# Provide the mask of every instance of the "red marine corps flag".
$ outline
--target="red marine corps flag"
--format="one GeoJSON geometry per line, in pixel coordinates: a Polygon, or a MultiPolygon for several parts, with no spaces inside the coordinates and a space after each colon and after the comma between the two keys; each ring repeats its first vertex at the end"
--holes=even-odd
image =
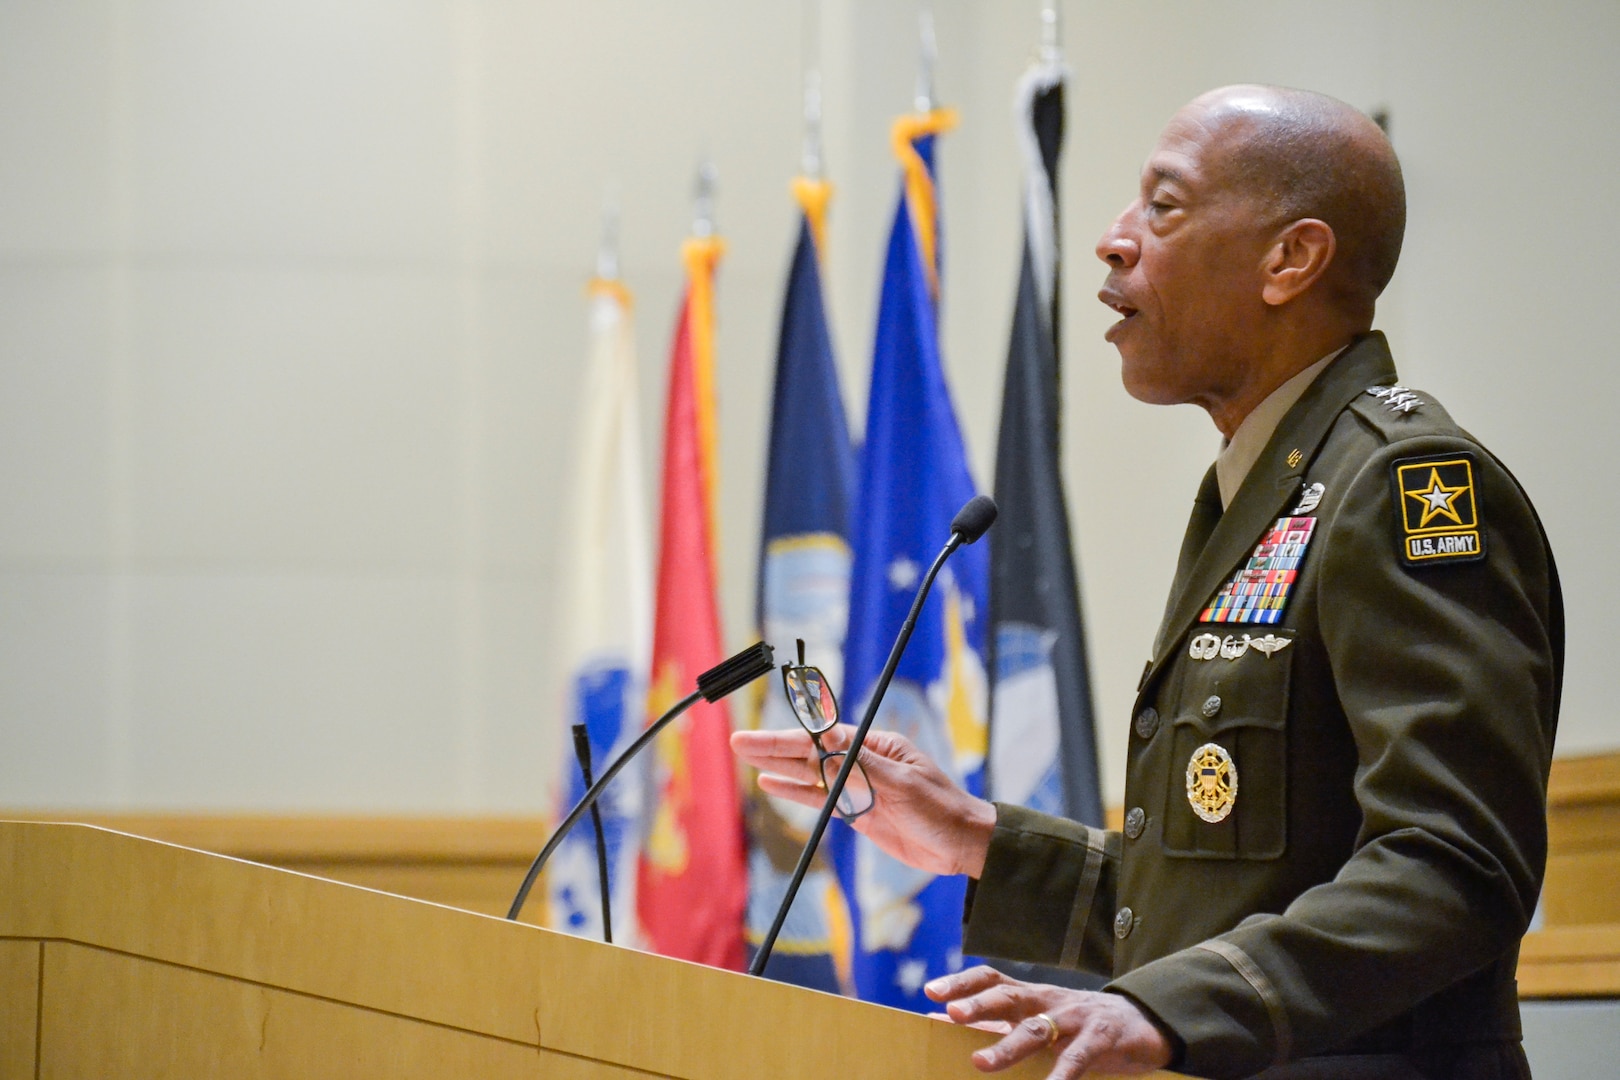
{"type": "MultiPolygon", "coordinates": [[[[648,707],[650,722],[691,691],[698,675],[724,659],[716,593],[715,548],[716,429],[713,384],[713,279],[723,246],[708,222],[706,183],[701,190],[696,232],[682,247],[688,282],[672,347],[663,462],[661,531],[648,707]]],[[[660,954],[737,970],[744,969],[743,920],[747,891],[745,835],[733,759],[728,743],[731,727],[726,703],[697,703],[658,742],[650,793],[651,815],[639,865],[637,899],[639,920],[647,946],[660,954]]]]}

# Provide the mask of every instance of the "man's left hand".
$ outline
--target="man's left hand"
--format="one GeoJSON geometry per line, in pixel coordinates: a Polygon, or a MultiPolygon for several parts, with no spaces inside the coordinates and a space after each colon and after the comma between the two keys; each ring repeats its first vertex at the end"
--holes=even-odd
{"type": "Polygon", "coordinates": [[[1173,1052],[1164,1034],[1131,1000],[1118,994],[1083,991],[1019,981],[985,965],[931,981],[924,990],[931,999],[945,1004],[948,1017],[956,1023],[970,1025],[1010,1025],[1010,1030],[999,1042],[971,1055],[976,1068],[988,1072],[1004,1069],[1051,1046],[1057,1053],[1057,1061],[1047,1080],[1073,1080],[1094,1069],[1114,1073],[1146,1073],[1166,1066],[1173,1052]]]}

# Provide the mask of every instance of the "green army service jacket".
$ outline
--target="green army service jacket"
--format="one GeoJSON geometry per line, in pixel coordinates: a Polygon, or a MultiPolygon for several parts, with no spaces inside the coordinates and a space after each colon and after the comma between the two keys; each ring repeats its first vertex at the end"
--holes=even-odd
{"type": "Polygon", "coordinates": [[[1510,473],[1427,397],[1400,387],[1382,334],[1361,337],[1324,371],[1289,412],[1223,515],[1212,468],[1196,501],[1166,613],[1131,719],[1123,834],[1002,805],[982,878],[971,887],[964,917],[965,952],[1099,971],[1169,1028],[1185,1048],[1176,1066],[1205,1077],[1243,1076],[1305,1055],[1391,1052],[1519,1038],[1515,975],[1518,946],[1538,899],[1546,853],[1545,797],[1563,667],[1563,611],[1552,554],[1531,504],[1510,473]]]}

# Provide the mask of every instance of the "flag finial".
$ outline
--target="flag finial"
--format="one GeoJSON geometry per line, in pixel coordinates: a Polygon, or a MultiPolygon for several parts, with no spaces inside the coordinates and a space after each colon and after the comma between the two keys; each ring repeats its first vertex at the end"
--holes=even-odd
{"type": "Polygon", "coordinates": [[[1062,61],[1062,51],[1060,42],[1061,34],[1061,16],[1058,0],[1043,0],[1042,11],[1042,34],[1040,56],[1042,63],[1054,64],[1062,61]]]}
{"type": "Polygon", "coordinates": [[[693,234],[699,237],[711,236],[716,232],[715,219],[715,193],[717,184],[718,172],[712,160],[705,156],[699,165],[694,190],[694,213],[693,234]]]}
{"type": "Polygon", "coordinates": [[[602,213],[602,234],[597,259],[597,277],[605,281],[615,281],[619,278],[620,266],[619,248],[620,242],[620,212],[617,185],[610,182],[605,189],[602,213]]]}
{"type": "Polygon", "coordinates": [[[804,119],[804,137],[801,172],[808,179],[815,181],[823,180],[822,127],[822,99],[820,71],[812,69],[805,76],[804,119]]]}
{"type": "Polygon", "coordinates": [[[925,114],[934,111],[936,102],[935,75],[938,54],[934,20],[931,7],[924,3],[919,12],[920,34],[920,61],[915,100],[916,111],[925,114]]]}

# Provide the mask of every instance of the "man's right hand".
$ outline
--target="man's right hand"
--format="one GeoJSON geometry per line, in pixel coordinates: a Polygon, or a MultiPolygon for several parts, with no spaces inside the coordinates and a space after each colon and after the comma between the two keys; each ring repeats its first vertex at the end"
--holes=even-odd
{"type": "MultiPolygon", "coordinates": [[[[996,819],[995,806],[960,789],[940,768],[902,736],[888,731],[870,730],[859,756],[874,791],[874,807],[854,821],[852,826],[888,854],[915,868],[940,875],[963,874],[976,878],[981,875],[996,819]]],[[[819,759],[809,735],[802,731],[736,731],[731,737],[731,747],[741,760],[760,771],[759,786],[765,793],[812,807],[821,807],[827,794],[819,783],[819,759]]],[[[845,750],[852,741],[854,727],[840,724],[820,736],[829,751],[845,750]]]]}

